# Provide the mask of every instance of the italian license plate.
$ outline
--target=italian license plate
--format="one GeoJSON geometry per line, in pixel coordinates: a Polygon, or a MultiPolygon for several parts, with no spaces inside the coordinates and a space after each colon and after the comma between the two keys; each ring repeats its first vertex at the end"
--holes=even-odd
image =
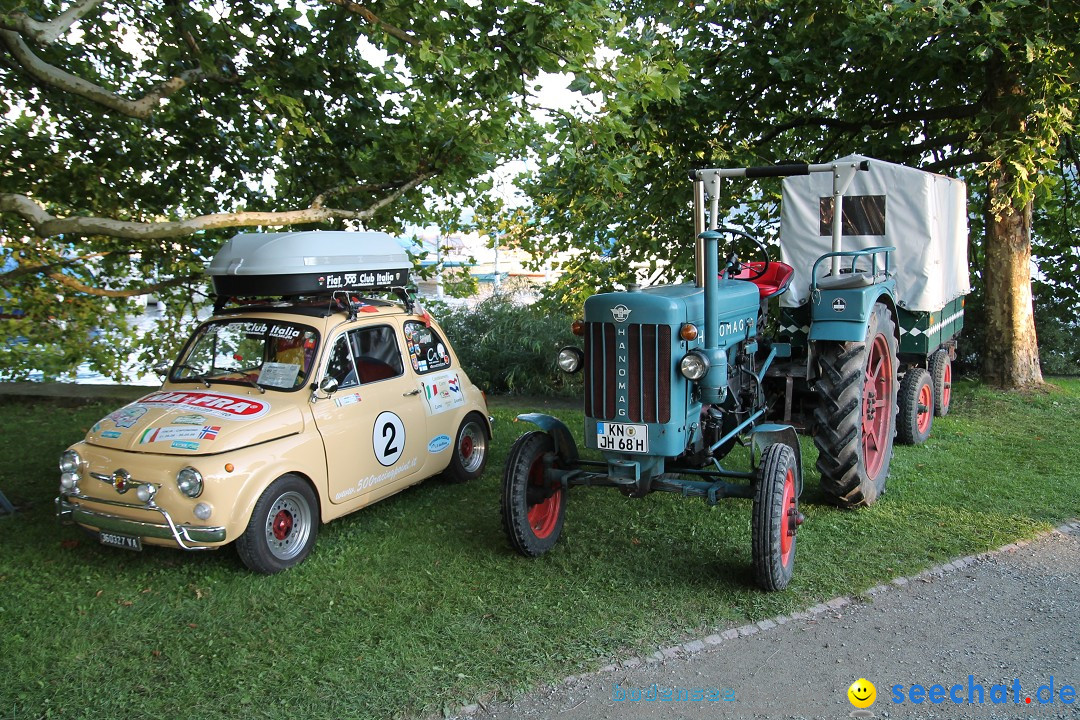
{"type": "Polygon", "coordinates": [[[649,453],[649,441],[647,425],[599,422],[597,426],[597,445],[599,450],[608,450],[620,452],[649,453]]]}
{"type": "Polygon", "coordinates": [[[99,541],[104,545],[137,551],[142,551],[141,538],[102,531],[99,534],[99,541]]]}

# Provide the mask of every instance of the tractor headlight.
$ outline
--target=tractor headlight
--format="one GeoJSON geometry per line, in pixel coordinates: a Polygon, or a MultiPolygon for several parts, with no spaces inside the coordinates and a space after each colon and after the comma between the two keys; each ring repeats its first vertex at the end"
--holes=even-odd
{"type": "Polygon", "coordinates": [[[697,350],[692,350],[680,360],[679,370],[682,375],[689,380],[694,381],[702,379],[708,372],[710,368],[710,362],[705,354],[697,350]]]}
{"type": "Polygon", "coordinates": [[[178,489],[185,495],[192,498],[198,497],[201,493],[203,489],[203,476],[194,468],[189,466],[182,469],[177,475],[176,481],[178,489]]]}
{"type": "Polygon", "coordinates": [[[576,373],[582,368],[584,357],[583,353],[578,347],[568,346],[561,349],[558,355],[557,362],[560,369],[569,374],[576,373]]]}
{"type": "Polygon", "coordinates": [[[61,473],[72,473],[77,474],[82,466],[82,460],[78,453],[72,450],[67,450],[60,456],[59,467],[61,473]]]}

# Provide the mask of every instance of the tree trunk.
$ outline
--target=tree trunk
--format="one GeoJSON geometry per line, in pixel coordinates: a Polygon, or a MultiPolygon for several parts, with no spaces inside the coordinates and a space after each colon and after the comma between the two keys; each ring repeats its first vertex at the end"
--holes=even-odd
{"type": "Polygon", "coordinates": [[[1039,385],[1043,382],[1038,353],[1038,346],[1034,322],[1031,283],[1031,247],[1030,242],[1032,207],[1030,201],[1020,210],[1009,199],[1000,197],[1009,185],[1011,171],[1005,162],[999,160],[990,177],[986,215],[984,287],[985,298],[986,340],[983,356],[982,377],[989,384],[1004,388],[1026,388],[1039,385]],[[994,206],[1005,208],[996,213],[992,210],[994,206]]]}

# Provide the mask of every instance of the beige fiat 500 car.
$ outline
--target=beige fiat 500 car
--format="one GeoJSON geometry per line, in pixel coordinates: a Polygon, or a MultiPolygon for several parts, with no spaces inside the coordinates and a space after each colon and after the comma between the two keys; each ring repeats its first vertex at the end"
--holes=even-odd
{"type": "Polygon", "coordinates": [[[443,331],[405,292],[410,259],[390,236],[380,233],[306,232],[238,235],[227,243],[208,268],[218,297],[214,316],[196,328],[160,389],[106,416],[62,456],[58,516],[96,534],[102,544],[135,551],[152,544],[200,551],[233,543],[246,566],[261,573],[274,573],[303,561],[312,550],[319,524],[353,512],[439,473],[462,483],[483,473],[492,429],[484,396],[462,369],[443,331]],[[400,297],[400,303],[366,297],[388,289],[400,297]]]}

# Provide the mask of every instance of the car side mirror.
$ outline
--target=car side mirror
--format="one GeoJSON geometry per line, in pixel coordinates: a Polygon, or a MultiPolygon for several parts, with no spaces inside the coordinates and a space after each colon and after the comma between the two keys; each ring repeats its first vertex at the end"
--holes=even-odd
{"type": "Polygon", "coordinates": [[[152,367],[152,371],[156,374],[160,376],[167,375],[170,369],[171,369],[172,363],[165,361],[163,361],[156,364],[152,367]]]}
{"type": "Polygon", "coordinates": [[[318,388],[328,395],[336,392],[339,388],[339,383],[337,379],[331,376],[326,376],[320,383],[318,388]]]}

